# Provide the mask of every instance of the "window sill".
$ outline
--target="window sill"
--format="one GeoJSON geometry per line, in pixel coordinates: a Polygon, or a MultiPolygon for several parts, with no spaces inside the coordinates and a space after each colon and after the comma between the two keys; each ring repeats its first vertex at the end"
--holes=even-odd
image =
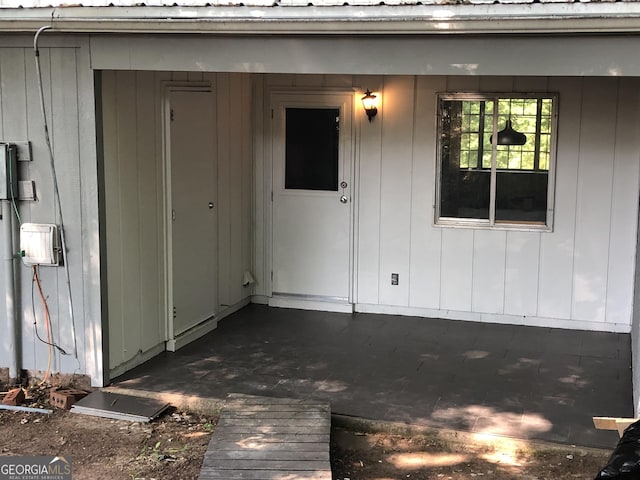
{"type": "Polygon", "coordinates": [[[481,230],[519,231],[524,232],[542,232],[549,233],[553,232],[553,228],[549,225],[530,222],[509,223],[505,222],[500,222],[493,225],[489,224],[487,221],[477,220],[478,221],[468,220],[441,218],[436,221],[432,226],[439,228],[455,228],[481,230]]]}

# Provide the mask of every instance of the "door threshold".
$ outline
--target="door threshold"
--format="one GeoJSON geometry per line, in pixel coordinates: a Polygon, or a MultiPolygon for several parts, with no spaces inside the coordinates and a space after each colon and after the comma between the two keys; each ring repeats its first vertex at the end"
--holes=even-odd
{"type": "Polygon", "coordinates": [[[285,308],[308,310],[333,312],[344,313],[353,313],[354,309],[352,304],[347,299],[332,297],[292,294],[278,294],[274,293],[268,303],[270,307],[285,308]]]}

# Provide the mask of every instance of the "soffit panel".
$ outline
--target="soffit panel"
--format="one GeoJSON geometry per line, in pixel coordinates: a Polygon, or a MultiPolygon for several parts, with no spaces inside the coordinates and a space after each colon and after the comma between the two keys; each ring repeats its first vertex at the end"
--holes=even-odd
{"type": "Polygon", "coordinates": [[[91,36],[91,54],[92,68],[102,70],[135,70],[316,74],[409,75],[490,75],[575,76],[640,76],[640,57],[635,54],[640,47],[640,37],[628,36],[576,36],[568,37],[502,36],[481,37],[405,36],[359,36],[215,37],[200,35],[179,35],[103,36],[91,36]]]}

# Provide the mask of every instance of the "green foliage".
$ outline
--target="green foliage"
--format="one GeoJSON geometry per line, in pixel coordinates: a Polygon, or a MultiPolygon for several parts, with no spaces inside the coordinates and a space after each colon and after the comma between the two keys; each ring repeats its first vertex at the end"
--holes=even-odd
{"type": "Polygon", "coordinates": [[[214,425],[211,423],[208,422],[204,424],[203,425],[202,427],[204,431],[208,432],[212,432],[214,428],[214,425]]]}
{"type": "Polygon", "coordinates": [[[137,458],[151,458],[155,460],[160,460],[163,456],[160,450],[161,442],[157,441],[152,448],[147,445],[143,446],[141,451],[137,458]]]}

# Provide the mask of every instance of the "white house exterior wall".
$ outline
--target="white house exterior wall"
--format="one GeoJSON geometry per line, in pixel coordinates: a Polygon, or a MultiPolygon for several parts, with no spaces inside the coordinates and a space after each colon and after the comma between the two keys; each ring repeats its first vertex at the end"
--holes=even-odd
{"type": "Polygon", "coordinates": [[[102,77],[103,132],[105,188],[107,283],[108,287],[109,367],[112,377],[164,350],[168,315],[166,311],[165,264],[167,249],[164,239],[165,220],[164,213],[165,195],[162,120],[163,82],[177,82],[183,84],[209,82],[216,96],[218,132],[212,132],[217,138],[217,161],[218,197],[215,202],[218,213],[218,291],[219,305],[216,310],[219,315],[250,297],[251,288],[243,286],[243,272],[251,270],[252,147],[251,142],[251,83],[249,75],[215,73],[104,71],[102,77]]]}
{"type": "MultiPolygon", "coordinates": [[[[369,124],[360,108],[357,112],[360,123],[357,144],[356,180],[359,186],[355,200],[358,211],[354,299],[358,311],[397,313],[448,318],[624,332],[631,331],[639,175],[638,99],[638,79],[542,77],[452,77],[398,76],[370,77],[285,75],[265,77],[265,88],[275,85],[296,88],[331,86],[336,84],[375,89],[383,98],[379,115],[369,124]],[[436,135],[436,93],[446,91],[555,92],[559,94],[558,144],[553,232],[434,227],[436,135]],[[399,286],[391,286],[391,272],[400,274],[399,286]]],[[[269,253],[269,215],[265,216],[264,236],[257,238],[258,259],[269,253]]],[[[264,269],[257,265],[260,280],[256,294],[268,295],[268,260],[264,269]]],[[[258,167],[263,184],[257,187],[264,193],[269,191],[269,165],[258,167]]],[[[259,199],[256,206],[258,219],[267,203],[259,199]]]]}
{"type": "Polygon", "coordinates": [[[166,314],[164,288],[165,259],[163,245],[163,183],[161,106],[158,75],[151,72],[140,74],[133,72],[103,72],[101,81],[102,89],[102,128],[104,156],[106,268],[108,292],[109,369],[113,374],[114,368],[139,362],[155,349],[164,350],[166,314]]]}
{"type": "MultiPolygon", "coordinates": [[[[53,351],[51,371],[87,373],[95,384],[102,383],[102,332],[100,302],[100,271],[96,148],[93,75],[89,65],[90,58],[87,37],[75,37],[43,41],[40,48],[46,105],[56,164],[68,249],[65,259],[69,266],[77,348],[76,360],[68,303],[67,284],[63,268],[41,267],[39,275],[50,309],[53,338],[69,355],[53,351]]],[[[52,179],[41,114],[31,36],[0,37],[0,140],[5,142],[30,140],[32,150],[32,161],[19,164],[19,178],[35,181],[37,202],[18,202],[23,222],[60,223],[54,203],[52,179]]],[[[18,323],[21,327],[21,365],[23,369],[45,371],[48,360],[48,347],[36,339],[32,303],[32,271],[16,259],[18,323]]],[[[0,337],[0,367],[9,365],[8,344],[15,339],[4,325],[0,337]]],[[[35,298],[36,323],[41,337],[46,336],[43,311],[40,302],[35,298]]],[[[17,235],[14,241],[14,252],[19,252],[17,235]]],[[[3,302],[2,324],[6,321],[3,302]]],[[[5,286],[0,283],[0,292],[5,292],[5,286]]]]}

